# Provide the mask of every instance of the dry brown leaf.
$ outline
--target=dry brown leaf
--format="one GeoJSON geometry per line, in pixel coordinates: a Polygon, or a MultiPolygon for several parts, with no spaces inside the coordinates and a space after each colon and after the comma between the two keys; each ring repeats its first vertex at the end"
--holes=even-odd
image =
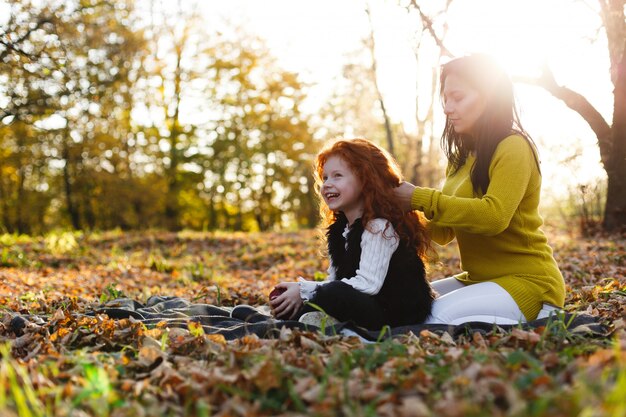
{"type": "Polygon", "coordinates": [[[400,417],[427,417],[432,415],[428,407],[424,402],[419,396],[411,396],[407,397],[404,397],[398,410],[400,417]]]}
{"type": "Polygon", "coordinates": [[[158,360],[163,358],[164,355],[160,348],[152,345],[145,345],[140,348],[138,354],[137,362],[140,366],[145,367],[149,367],[158,360]]]}
{"type": "Polygon", "coordinates": [[[325,349],[322,345],[315,341],[305,336],[301,335],[299,339],[299,341],[302,347],[308,350],[319,352],[325,351],[325,349]]]}
{"type": "Polygon", "coordinates": [[[472,336],[472,339],[473,341],[478,347],[483,348],[487,348],[487,344],[483,336],[480,332],[474,332],[472,336]]]}

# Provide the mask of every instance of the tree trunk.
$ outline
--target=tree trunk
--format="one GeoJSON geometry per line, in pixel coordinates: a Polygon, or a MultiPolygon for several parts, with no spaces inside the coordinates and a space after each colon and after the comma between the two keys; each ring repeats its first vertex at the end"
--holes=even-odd
{"type": "Polygon", "coordinates": [[[255,210],[255,212],[254,216],[260,231],[262,232],[267,230],[268,229],[268,225],[265,220],[264,215],[261,209],[257,207],[255,210]]]}
{"type": "Polygon", "coordinates": [[[181,66],[182,56],[182,46],[176,45],[176,55],[177,59],[174,82],[174,109],[170,121],[170,135],[169,139],[170,145],[170,164],[167,170],[167,193],[165,203],[165,207],[166,227],[170,230],[175,231],[181,229],[180,220],[180,208],[178,199],[180,190],[180,183],[178,177],[179,153],[178,146],[180,131],[179,115],[182,89],[182,70],[181,66]]]}
{"type": "Polygon", "coordinates": [[[16,219],[17,232],[20,234],[29,234],[28,222],[24,220],[25,212],[29,209],[24,202],[25,182],[25,172],[26,168],[22,150],[26,148],[25,138],[26,132],[22,129],[18,130],[17,146],[19,157],[18,161],[19,165],[17,171],[18,179],[17,188],[16,211],[17,218],[16,219]]]}
{"type": "Polygon", "coordinates": [[[211,194],[207,204],[207,226],[208,230],[213,230],[217,229],[217,211],[215,207],[215,202],[214,204],[212,193],[211,194]]]}
{"type": "Polygon", "coordinates": [[[622,231],[626,230],[626,169],[625,170],[626,164],[622,164],[621,170],[621,174],[617,173],[614,175],[608,175],[607,197],[604,214],[603,229],[607,231],[622,231]]]}
{"type": "Polygon", "coordinates": [[[2,209],[2,224],[0,224],[0,231],[12,233],[13,229],[11,222],[10,215],[10,208],[9,204],[8,193],[4,187],[4,183],[0,182],[0,202],[2,209]]]}
{"type": "Polygon", "coordinates": [[[313,228],[319,221],[318,201],[315,195],[315,181],[313,175],[309,174],[307,176],[306,174],[308,192],[303,195],[303,198],[306,198],[306,227],[313,228]]]}
{"type": "MultiPolygon", "coordinates": [[[[413,162],[408,171],[409,175],[409,182],[416,185],[422,185],[422,175],[421,175],[423,156],[423,138],[425,134],[425,120],[422,120],[419,115],[420,105],[420,100],[418,92],[419,90],[419,79],[417,79],[415,87],[416,94],[415,97],[415,110],[416,132],[415,140],[408,142],[415,144],[412,151],[413,157],[412,162],[413,162]]],[[[418,51],[417,48],[414,52],[415,61],[417,66],[419,62],[418,55],[418,51]]]]}
{"type": "MultiPolygon", "coordinates": [[[[86,223],[89,230],[94,230],[96,225],[96,216],[95,211],[96,213],[95,207],[96,203],[91,196],[88,194],[83,196],[83,208],[84,206],[83,215],[86,223]]],[[[88,190],[91,186],[87,183],[88,190]]],[[[104,228],[108,228],[105,225],[104,228]]]]}
{"type": "Polygon", "coordinates": [[[394,153],[394,145],[393,134],[390,121],[388,116],[382,95],[380,91],[376,81],[376,87],[378,98],[380,104],[384,119],[384,123],[386,135],[387,145],[390,154],[395,156],[394,153]]]}
{"type": "Polygon", "coordinates": [[[231,224],[234,231],[242,231],[243,229],[243,221],[242,206],[241,201],[239,201],[234,205],[237,207],[237,211],[231,224]]]}
{"type": "Polygon", "coordinates": [[[370,28],[370,36],[368,41],[368,45],[370,52],[372,61],[371,68],[373,82],[383,116],[387,143],[387,148],[390,154],[394,156],[394,146],[393,133],[389,117],[388,116],[382,93],[379,87],[377,79],[377,63],[375,55],[375,43],[374,30],[370,14],[369,5],[366,8],[366,13],[368,17],[370,28]]]}
{"type": "Polygon", "coordinates": [[[78,230],[80,229],[80,223],[79,214],[74,203],[72,180],[70,171],[71,157],[68,143],[71,139],[69,136],[69,130],[65,128],[65,136],[63,140],[62,151],[62,155],[65,162],[63,169],[63,178],[64,190],[67,208],[70,219],[73,229],[78,230]]]}
{"type": "MultiPolygon", "coordinates": [[[[430,187],[435,187],[434,174],[439,167],[435,166],[434,149],[434,143],[435,139],[433,127],[434,123],[434,110],[439,94],[438,89],[439,69],[432,65],[431,70],[430,89],[431,95],[427,113],[422,119],[419,115],[420,103],[420,97],[418,96],[420,79],[418,79],[416,85],[415,110],[415,118],[417,126],[417,140],[415,152],[416,158],[412,169],[410,172],[410,180],[413,184],[430,187]],[[426,159],[426,165],[423,164],[426,159]]],[[[418,12],[422,21],[423,28],[419,37],[419,41],[414,47],[413,52],[416,65],[419,68],[421,52],[421,42],[425,32],[429,33],[431,37],[435,40],[439,50],[439,56],[437,62],[441,61],[442,57],[453,57],[451,53],[445,46],[442,40],[446,37],[448,30],[448,25],[444,23],[441,35],[437,35],[434,29],[432,20],[425,15],[415,0],[412,0],[411,4],[418,12]]],[[[446,0],[445,12],[446,14],[453,0],[446,0]]]]}
{"type": "Polygon", "coordinates": [[[25,175],[24,171],[25,169],[22,164],[18,170],[18,187],[17,192],[16,211],[17,217],[16,221],[17,225],[17,230],[19,234],[30,234],[30,229],[28,223],[25,219],[25,214],[28,209],[27,204],[24,203],[25,183],[25,175]]]}
{"type": "Polygon", "coordinates": [[[607,197],[604,216],[603,228],[607,231],[626,231],[626,40],[624,40],[623,55],[617,67],[614,78],[614,101],[613,124],[611,131],[611,143],[610,154],[606,168],[608,178],[607,197]]]}

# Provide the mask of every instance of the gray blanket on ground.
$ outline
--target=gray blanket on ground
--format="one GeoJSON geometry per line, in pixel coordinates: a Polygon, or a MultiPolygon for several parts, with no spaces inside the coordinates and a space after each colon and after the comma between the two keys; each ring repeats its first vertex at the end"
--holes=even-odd
{"type": "MultiPolygon", "coordinates": [[[[265,338],[277,337],[282,327],[294,329],[319,331],[317,327],[290,320],[278,320],[266,314],[265,310],[245,305],[241,305],[234,308],[224,308],[206,304],[197,304],[179,297],[154,296],[149,298],[145,304],[126,298],[115,299],[102,304],[94,310],[84,313],[88,315],[104,314],[114,319],[132,318],[142,322],[149,327],[165,321],[169,327],[187,328],[189,321],[200,322],[206,334],[222,334],[228,341],[252,334],[265,338]]],[[[455,339],[460,336],[478,332],[486,334],[495,330],[504,332],[517,328],[528,329],[542,326],[555,325],[573,334],[595,337],[600,337],[609,335],[608,328],[600,323],[597,317],[585,314],[560,313],[549,318],[537,320],[519,325],[498,325],[482,322],[471,322],[456,326],[441,324],[418,324],[374,331],[361,328],[349,322],[338,323],[333,326],[327,326],[324,330],[327,335],[340,334],[344,330],[349,330],[370,341],[375,341],[409,333],[420,334],[424,329],[439,335],[447,333],[455,339]]],[[[19,335],[27,320],[31,321],[35,318],[31,316],[15,316],[11,323],[12,330],[19,335]]],[[[37,321],[46,321],[46,317],[36,317],[37,321]]]]}

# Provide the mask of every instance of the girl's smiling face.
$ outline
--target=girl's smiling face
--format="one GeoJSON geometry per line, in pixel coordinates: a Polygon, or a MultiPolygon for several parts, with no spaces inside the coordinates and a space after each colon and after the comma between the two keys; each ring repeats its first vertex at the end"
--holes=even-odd
{"type": "Polygon", "coordinates": [[[486,101],[484,97],[466,81],[457,75],[453,73],[445,77],[443,91],[444,111],[449,121],[457,134],[466,134],[472,136],[476,123],[485,111],[486,105],[486,101]]]}
{"type": "Polygon", "coordinates": [[[321,193],[324,200],[330,210],[337,212],[343,212],[348,220],[351,225],[356,219],[360,218],[363,212],[362,183],[347,163],[340,157],[332,154],[326,161],[323,167],[321,193]]]}

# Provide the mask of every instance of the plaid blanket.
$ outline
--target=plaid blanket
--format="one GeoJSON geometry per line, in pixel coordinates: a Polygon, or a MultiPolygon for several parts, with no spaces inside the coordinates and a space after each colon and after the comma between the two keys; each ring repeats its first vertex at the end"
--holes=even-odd
{"type": "MultiPolygon", "coordinates": [[[[228,341],[250,334],[255,334],[262,338],[277,337],[282,327],[294,329],[320,331],[317,327],[290,320],[277,320],[267,314],[267,309],[241,305],[231,308],[218,307],[206,304],[197,304],[183,298],[162,296],[154,296],[149,298],[145,304],[126,298],[115,299],[102,304],[92,311],[86,312],[86,315],[104,314],[114,319],[131,319],[143,322],[148,328],[164,321],[170,327],[188,328],[190,320],[201,324],[206,334],[222,334],[228,341]]],[[[355,334],[368,341],[375,341],[409,333],[420,334],[424,329],[439,335],[447,333],[454,338],[466,334],[480,333],[486,334],[495,330],[504,332],[517,328],[528,329],[557,324],[570,333],[593,337],[604,337],[609,335],[609,329],[599,322],[598,318],[587,314],[559,313],[551,317],[517,325],[498,325],[482,322],[471,322],[456,326],[437,324],[418,324],[374,331],[361,328],[348,321],[325,327],[324,332],[329,335],[340,334],[355,334]]],[[[41,323],[46,321],[46,317],[17,315],[11,321],[11,330],[19,335],[28,321],[41,323]]]]}

